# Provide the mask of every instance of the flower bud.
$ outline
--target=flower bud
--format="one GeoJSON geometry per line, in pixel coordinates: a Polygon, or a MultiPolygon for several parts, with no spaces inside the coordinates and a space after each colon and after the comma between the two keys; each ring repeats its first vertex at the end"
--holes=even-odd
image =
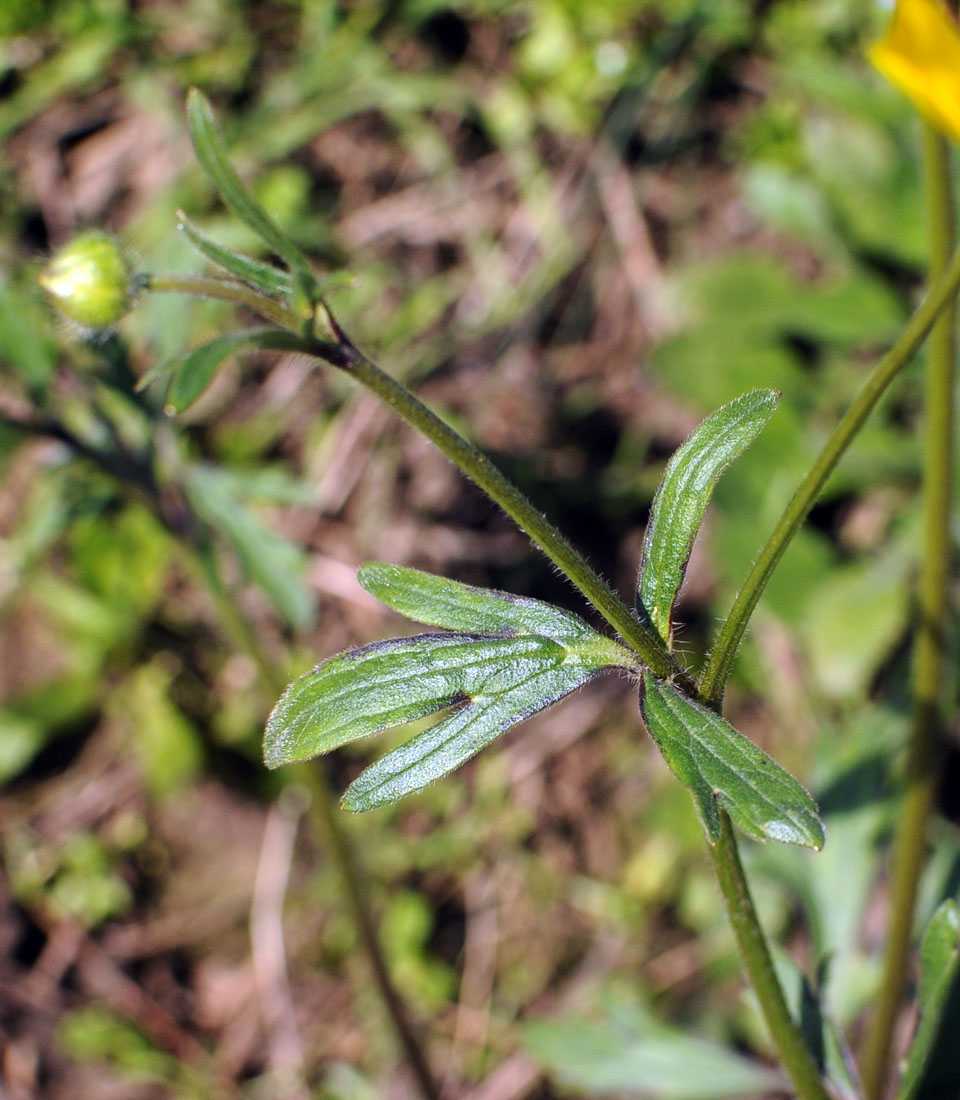
{"type": "Polygon", "coordinates": [[[90,329],[103,329],[115,323],[124,315],[131,303],[131,271],[125,255],[117,242],[107,233],[93,229],[80,235],[56,253],[39,277],[40,284],[52,300],[57,309],[69,318],[90,329]]]}

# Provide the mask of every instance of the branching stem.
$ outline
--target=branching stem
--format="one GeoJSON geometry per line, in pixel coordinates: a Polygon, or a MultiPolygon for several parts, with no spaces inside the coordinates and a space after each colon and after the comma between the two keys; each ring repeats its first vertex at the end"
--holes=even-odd
{"type": "MultiPolygon", "coordinates": [[[[390,409],[433,442],[467,476],[489,495],[567,576],[657,676],[676,680],[693,693],[692,685],[660,640],[648,631],[567,540],[488,459],[402,385],[361,353],[331,317],[326,317],[336,341],[333,345],[302,333],[302,321],[292,312],[281,318],[272,299],[265,299],[271,310],[262,314],[299,334],[287,346],[322,359],[345,371],[381,399],[390,409]]],[[[749,891],[739,858],[736,840],[729,818],[723,813],[723,834],[717,845],[709,849],[745,966],[786,1067],[801,1100],[828,1100],[816,1066],[787,1007],[749,891]]],[[[189,279],[150,276],[150,289],[190,292],[189,279]]],[[[207,280],[197,292],[230,299],[233,284],[207,280]]],[[[244,288],[242,303],[256,309],[257,292],[244,288]]]]}
{"type": "Polygon", "coordinates": [[[685,674],[659,638],[648,630],[575,548],[488,458],[430,409],[408,389],[360,352],[339,327],[335,327],[337,342],[327,342],[302,332],[303,319],[280,303],[249,288],[223,280],[188,277],[151,275],[142,277],[150,291],[172,291],[231,300],[255,310],[292,332],[284,346],[324,360],[345,372],[380,398],[390,409],[434,443],[455,465],[501,507],[581,592],[638,655],[644,665],[661,678],[689,684],[685,674]]]}
{"type": "MultiPolygon", "coordinates": [[[[85,458],[93,461],[144,500],[176,538],[184,563],[199,587],[209,592],[215,603],[220,626],[236,645],[253,659],[267,688],[278,696],[286,686],[286,678],[264,652],[248,620],[238,611],[235,601],[209,576],[195,540],[197,526],[190,514],[186,524],[174,525],[162,505],[163,493],[151,465],[138,455],[97,450],[80,439],[57,420],[18,415],[0,410],[0,422],[33,435],[57,439],[85,458]]],[[[405,1006],[391,978],[380,943],[365,882],[355,852],[336,813],[334,800],[322,767],[315,762],[301,765],[297,774],[312,796],[310,808],[312,822],[341,878],[345,900],[358,933],[378,991],[423,1100],[440,1100],[440,1090],[433,1078],[420,1043],[409,1020],[405,1006]]]]}

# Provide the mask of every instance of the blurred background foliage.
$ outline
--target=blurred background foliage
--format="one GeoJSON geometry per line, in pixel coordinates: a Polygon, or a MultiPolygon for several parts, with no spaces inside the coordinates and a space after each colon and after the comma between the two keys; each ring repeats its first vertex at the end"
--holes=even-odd
{"type": "MultiPolygon", "coordinates": [[[[761,439],[722,480],[679,609],[685,658],[696,664],[764,536],[870,364],[902,324],[921,287],[926,248],[912,113],[866,66],[862,51],[886,15],[872,0],[245,0],[7,0],[0,12],[0,653],[0,764],[3,874],[0,878],[0,1076],[11,1099],[316,1096],[329,1100],[411,1095],[338,896],[337,877],[303,820],[304,792],[259,764],[261,728],[275,694],[264,664],[291,676],[348,645],[409,630],[354,583],[363,560],[385,559],[582,608],[540,557],[448,464],[342,377],[274,352],[233,355],[183,417],[165,416],[163,381],[137,391],[135,381],[235,324],[224,305],[166,296],[146,297],[113,334],[90,339],[52,318],[34,284],[44,258],[81,226],[108,226],[146,271],[203,270],[177,226],[178,208],[224,244],[255,251],[259,243],[224,212],[192,158],[182,114],[186,89],[197,84],[213,99],[240,172],[275,218],[332,274],[330,301],[353,338],[467,430],[626,594],[633,590],[646,514],[666,459],[706,411],[754,386],[777,386],[785,399],[761,439]],[[283,921],[289,980],[248,917],[259,906],[283,921]],[[291,877],[277,895],[266,872],[280,865],[291,877]]],[[[398,806],[347,822],[368,870],[387,955],[450,1096],[495,1100],[655,1093],[666,1098],[762,1095],[781,1085],[755,1008],[746,999],[688,796],[672,781],[639,725],[634,687],[610,679],[532,721],[452,779],[398,806]]],[[[829,842],[823,854],[751,848],[764,923],[823,984],[834,1015],[849,1025],[871,997],[876,976],[878,857],[894,814],[918,517],[918,382],[914,367],[868,424],[766,593],[728,694],[733,722],[811,783],[825,809],[829,842]]],[[[947,821],[925,884],[926,910],[960,885],[954,829],[947,821]]],[[[339,790],[379,746],[343,751],[329,769],[339,790]]]]}

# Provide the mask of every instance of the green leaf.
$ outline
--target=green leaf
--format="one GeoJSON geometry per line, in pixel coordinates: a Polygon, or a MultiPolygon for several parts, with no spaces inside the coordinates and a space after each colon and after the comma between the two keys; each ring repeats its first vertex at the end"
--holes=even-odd
{"type": "Polygon", "coordinates": [[[639,701],[645,724],[672,771],[691,792],[710,843],[716,843],[720,835],[720,807],[748,835],[760,840],[769,839],[821,849],[825,838],[816,803],[805,789],[772,759],[720,717],[670,685],[644,673],[639,701]]]}
{"type": "Polygon", "coordinates": [[[265,761],[271,767],[309,758],[390,727],[409,723],[447,709],[453,712],[370,766],[348,789],[342,803],[353,812],[374,808],[421,789],[459,766],[509,728],[562,698],[608,667],[634,665],[631,653],[595,632],[574,616],[542,603],[463,585],[414,570],[376,563],[363,568],[360,581],[389,605],[454,631],[385,640],[331,658],[290,685],[269,717],[265,740],[265,761]]]}
{"type": "Polygon", "coordinates": [[[343,797],[344,808],[357,812],[383,805],[422,788],[457,768],[511,727],[555,703],[584,684],[606,666],[577,661],[574,654],[545,639],[530,637],[494,642],[494,647],[503,646],[500,652],[488,647],[484,659],[475,664],[467,678],[473,689],[459,710],[380,759],[353,782],[343,797]]]}
{"type": "Polygon", "coordinates": [[[283,298],[293,294],[294,283],[289,274],[271,265],[241,254],[214,241],[193,224],[182,211],[177,211],[179,228],[197,249],[212,262],[235,276],[243,282],[256,288],[269,295],[283,298]]]}
{"type": "Polygon", "coordinates": [[[776,1071],[749,1060],[716,1043],[667,1028],[653,1021],[639,1020],[632,1026],[617,1026],[617,1021],[608,1019],[599,1024],[575,1017],[556,1020],[537,1019],[524,1026],[524,1044],[559,1084],[594,1096],[623,1095],[655,1097],[659,1100],[730,1100],[783,1089],[784,1081],[776,1071]]]}
{"type": "Polygon", "coordinates": [[[141,389],[161,377],[168,377],[169,381],[164,403],[165,411],[170,414],[182,413],[195,403],[212,381],[221,363],[232,353],[240,348],[283,349],[292,346],[292,334],[279,329],[261,329],[219,337],[193,350],[180,359],[149,372],[140,379],[137,389],[141,389]]]}
{"type": "Polygon", "coordinates": [[[213,530],[229,540],[246,575],[264,590],[289,624],[302,629],[312,621],[314,609],[313,597],[300,580],[304,564],[304,556],[300,548],[265,528],[244,505],[231,479],[212,467],[197,465],[190,469],[186,482],[187,497],[198,517],[213,530]]]}
{"type": "Polygon", "coordinates": [[[264,209],[243,185],[231,164],[208,101],[198,89],[192,88],[187,97],[187,119],[196,155],[228,207],[251,228],[272,251],[282,258],[299,277],[311,285],[313,281],[307,261],[298,247],[273,221],[264,209]]]}
{"type": "Polygon", "coordinates": [[[673,636],[672,609],[682,583],[687,563],[709,499],[723,470],[750,445],[775,410],[780,395],[775,390],[755,390],[725,405],[709,416],[670,460],[653,504],[644,542],[637,600],[639,610],[647,615],[652,625],[672,649],[673,636]]]}
{"type": "Polygon", "coordinates": [[[614,664],[621,657],[633,664],[629,652],[595,632],[579,617],[547,603],[496,590],[470,586],[411,568],[384,563],[366,563],[357,573],[362,586],[383,603],[412,619],[449,630],[461,630],[486,634],[538,634],[562,643],[598,643],[610,649],[614,664]]]}
{"type": "Polygon", "coordinates": [[[195,403],[212,381],[221,363],[233,352],[247,343],[246,333],[217,338],[193,350],[175,364],[171,372],[164,403],[165,411],[171,414],[182,413],[195,403]]]}
{"type": "Polygon", "coordinates": [[[53,374],[56,364],[56,349],[50,335],[50,323],[41,311],[40,304],[35,296],[31,296],[4,280],[0,280],[0,367],[8,363],[20,373],[32,387],[42,388],[53,374]]]}
{"type": "Polygon", "coordinates": [[[914,1039],[907,1056],[906,1071],[897,1095],[897,1100],[911,1100],[918,1095],[924,1081],[924,1074],[940,1032],[947,1000],[960,970],[960,912],[952,899],[947,899],[936,910],[923,937],[920,954],[919,1008],[920,1020],[914,1039]]]}

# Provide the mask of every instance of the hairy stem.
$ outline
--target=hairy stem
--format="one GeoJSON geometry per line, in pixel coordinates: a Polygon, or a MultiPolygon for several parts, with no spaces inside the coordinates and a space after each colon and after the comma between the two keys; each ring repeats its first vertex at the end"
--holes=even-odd
{"type": "Polygon", "coordinates": [[[788,1007],[773,965],[766,939],[758,920],[740,858],[732,823],[728,815],[721,810],[721,835],[716,844],[708,846],[717,880],[724,898],[726,910],[735,935],[740,955],[781,1059],[800,1100],[830,1100],[818,1068],[788,1007]]]}
{"type": "MultiPolygon", "coordinates": [[[[467,475],[479,485],[519,526],[569,578],[633,648],[657,676],[677,675],[665,660],[659,640],[651,643],[649,634],[559,532],[539,513],[511,482],[478,451],[429,410],[403,386],[350,346],[354,355],[348,371],[406,421],[426,435],[467,475]]],[[[746,971],[755,990],[778,1051],[801,1100],[829,1100],[817,1068],[798,1027],[789,1012],[744,875],[730,818],[723,812],[721,840],[714,846],[708,846],[746,971]]]]}
{"type": "Polygon", "coordinates": [[[787,507],[753,565],[717,638],[701,680],[700,692],[704,700],[715,707],[719,705],[738,647],[753,611],[777,564],[809,513],[832,472],[868,416],[897,374],[904,368],[960,287],[960,253],[958,249],[940,276],[932,284],[924,300],[914,313],[891,348],[876,365],[851,405],[839,422],[787,507]]]}
{"type": "MultiPolygon", "coordinates": [[[[956,303],[953,299],[932,327],[926,368],[923,491],[923,542],[918,595],[918,621],[913,656],[912,685],[913,710],[906,769],[906,793],[894,837],[891,882],[891,916],[877,1006],[866,1041],[862,1076],[867,1100],[882,1100],[892,1056],[892,1038],[904,991],[911,943],[918,884],[926,853],[929,821],[937,787],[946,693],[945,663],[952,490],[956,303]]],[[[930,273],[934,279],[946,269],[956,235],[949,146],[945,138],[928,125],[924,126],[924,170],[931,242],[930,273]]]]}
{"type": "MultiPolygon", "coordinates": [[[[539,513],[511,482],[478,451],[427,408],[412,394],[350,345],[353,352],[349,372],[405,420],[430,438],[462,471],[479,485],[518,525],[568,577],[632,647],[656,675],[685,681],[658,639],[654,639],[560,533],[539,513]]],[[[730,818],[724,813],[721,840],[714,846],[708,846],[746,971],[756,992],[775,1043],[800,1100],[830,1100],[799,1029],[789,1013],[745,879],[730,818]]]]}
{"type": "Polygon", "coordinates": [[[677,677],[682,672],[660,640],[642,624],[607,583],[592,568],[575,548],[483,454],[434,413],[404,386],[355,349],[348,371],[352,377],[374,393],[394,412],[428,438],[495,502],[570,580],[640,657],[644,665],[661,678],[677,677]]]}
{"type": "Polygon", "coordinates": [[[192,296],[218,299],[249,308],[279,326],[296,331],[303,325],[303,318],[283,303],[240,283],[216,277],[168,275],[164,274],[143,274],[138,277],[138,283],[141,289],[148,292],[164,292],[183,293],[192,296]]]}
{"type": "Polygon", "coordinates": [[[458,468],[500,506],[567,577],[631,647],[655,675],[688,683],[684,673],[658,636],[645,627],[607,583],[546,517],[476,448],[424,404],[405,386],[390,376],[358,350],[329,315],[325,317],[336,339],[326,342],[303,332],[303,318],[282,304],[250,288],[228,281],[187,276],[143,275],[143,285],[150,291],[178,292],[218,298],[249,307],[291,332],[292,336],[283,346],[322,359],[349,374],[383,401],[394,412],[436,445],[458,468]]]}

